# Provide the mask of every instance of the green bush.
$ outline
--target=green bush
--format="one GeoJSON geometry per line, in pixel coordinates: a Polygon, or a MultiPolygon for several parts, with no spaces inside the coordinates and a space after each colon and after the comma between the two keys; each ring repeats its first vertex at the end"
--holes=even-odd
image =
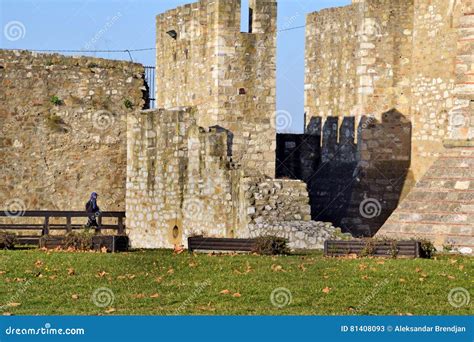
{"type": "Polygon", "coordinates": [[[287,239],[275,236],[263,236],[256,238],[256,244],[255,242],[254,252],[258,254],[265,255],[278,255],[289,254],[288,241],[287,239]]]}
{"type": "Polygon", "coordinates": [[[63,102],[62,101],[58,96],[55,95],[50,98],[50,102],[54,105],[58,106],[62,105],[63,102]]]}
{"type": "Polygon", "coordinates": [[[16,242],[16,235],[12,233],[9,233],[4,231],[0,231],[0,248],[3,249],[13,249],[16,242]]]}
{"type": "Polygon", "coordinates": [[[124,106],[128,109],[132,109],[133,107],[134,106],[132,101],[128,99],[127,99],[125,100],[124,101],[124,106]]]}
{"type": "Polygon", "coordinates": [[[421,244],[421,257],[424,258],[432,258],[435,254],[437,250],[436,249],[431,241],[424,239],[420,240],[419,240],[421,244]]]}
{"type": "Polygon", "coordinates": [[[79,250],[90,250],[92,247],[92,238],[95,234],[87,229],[79,233],[73,232],[66,234],[64,241],[64,248],[73,248],[79,250]]]}

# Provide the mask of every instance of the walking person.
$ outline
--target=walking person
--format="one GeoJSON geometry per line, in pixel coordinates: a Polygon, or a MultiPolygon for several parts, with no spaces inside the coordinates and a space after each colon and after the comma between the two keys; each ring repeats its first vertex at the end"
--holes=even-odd
{"type": "Polygon", "coordinates": [[[97,203],[98,194],[96,192],[92,192],[89,201],[88,201],[85,206],[87,215],[89,213],[88,218],[87,227],[98,227],[97,218],[100,214],[100,209],[97,203]]]}

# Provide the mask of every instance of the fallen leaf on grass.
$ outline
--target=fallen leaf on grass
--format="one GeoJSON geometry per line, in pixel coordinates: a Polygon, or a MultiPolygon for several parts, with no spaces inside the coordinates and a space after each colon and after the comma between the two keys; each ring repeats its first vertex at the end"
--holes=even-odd
{"type": "Polygon", "coordinates": [[[252,271],[252,267],[250,266],[248,262],[247,261],[246,268],[244,271],[241,271],[237,269],[234,270],[234,273],[241,275],[242,274],[247,274],[251,272],[252,271]]]}
{"type": "Polygon", "coordinates": [[[78,294],[74,294],[70,297],[75,300],[79,299],[79,295],[78,294]]]}
{"type": "Polygon", "coordinates": [[[302,270],[304,273],[306,270],[306,268],[303,263],[299,265],[298,268],[302,270]]]}
{"type": "Polygon", "coordinates": [[[2,275],[6,273],[6,271],[0,271],[0,275],[2,275]]]}
{"type": "Polygon", "coordinates": [[[35,265],[37,268],[41,268],[43,266],[43,262],[40,260],[36,260],[35,265]]]}
{"type": "Polygon", "coordinates": [[[177,254],[181,254],[185,250],[183,245],[177,246],[179,245],[175,245],[174,248],[174,253],[177,254]]]}
{"type": "Polygon", "coordinates": [[[13,314],[9,312],[5,312],[4,311],[3,316],[10,316],[13,314]]]}
{"type": "Polygon", "coordinates": [[[382,260],[381,260],[377,262],[377,264],[382,265],[386,262],[382,260]]]}
{"type": "Polygon", "coordinates": [[[417,267],[415,270],[415,272],[419,273],[423,270],[422,269],[417,267]]]}
{"type": "Polygon", "coordinates": [[[221,294],[228,294],[231,292],[227,289],[225,289],[219,292],[221,294]]]}
{"type": "Polygon", "coordinates": [[[73,268],[68,268],[68,271],[67,272],[69,276],[71,276],[75,275],[75,269],[73,268]]]}
{"type": "Polygon", "coordinates": [[[272,263],[271,269],[272,271],[277,272],[284,271],[282,266],[281,265],[273,264],[272,263]]]}
{"type": "Polygon", "coordinates": [[[399,282],[405,282],[407,281],[403,278],[401,278],[400,277],[399,282]]]}
{"type": "Polygon", "coordinates": [[[156,277],[155,280],[155,282],[160,283],[162,282],[163,278],[164,277],[159,276],[161,277],[156,277]]]}
{"type": "Polygon", "coordinates": [[[15,302],[10,302],[12,303],[8,303],[7,306],[12,307],[17,307],[21,305],[21,303],[15,302]]]}
{"type": "Polygon", "coordinates": [[[99,277],[103,277],[108,274],[108,273],[104,271],[101,271],[97,273],[98,278],[99,277]]]}
{"type": "Polygon", "coordinates": [[[451,280],[455,280],[456,278],[454,276],[448,275],[447,278],[451,280]]]}
{"type": "Polygon", "coordinates": [[[174,269],[172,268],[171,268],[166,272],[169,274],[173,274],[174,273],[174,269]]]}
{"type": "Polygon", "coordinates": [[[359,270],[363,270],[367,269],[368,265],[367,267],[367,264],[359,264],[359,270]]]}
{"type": "Polygon", "coordinates": [[[114,308],[110,308],[104,311],[106,313],[112,313],[116,311],[116,309],[114,308]]]}
{"type": "Polygon", "coordinates": [[[150,298],[158,298],[161,296],[157,293],[150,295],[150,298]]]}
{"type": "Polygon", "coordinates": [[[461,271],[464,269],[464,265],[460,265],[459,267],[459,271],[460,269],[461,271]]]}
{"type": "Polygon", "coordinates": [[[235,298],[240,298],[241,296],[241,294],[239,293],[234,293],[232,296],[235,298]]]}
{"type": "Polygon", "coordinates": [[[141,299],[145,297],[145,294],[139,293],[141,294],[132,294],[131,297],[135,299],[141,299]]]}
{"type": "Polygon", "coordinates": [[[107,253],[108,251],[107,247],[103,246],[100,250],[101,253],[107,253]]]}
{"type": "Polygon", "coordinates": [[[323,289],[322,288],[322,292],[327,294],[330,293],[331,289],[332,288],[326,287],[323,289]]]}

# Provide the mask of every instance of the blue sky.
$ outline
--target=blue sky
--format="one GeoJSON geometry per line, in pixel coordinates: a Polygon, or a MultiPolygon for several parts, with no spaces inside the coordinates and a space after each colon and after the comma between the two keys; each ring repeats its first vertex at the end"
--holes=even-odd
{"type": "MultiPolygon", "coordinates": [[[[54,50],[82,50],[86,48],[94,50],[112,50],[137,49],[155,47],[155,15],[186,3],[195,2],[191,0],[0,0],[0,21],[2,31],[0,35],[0,48],[8,48],[54,50]],[[5,38],[9,27],[10,40],[5,38]],[[13,29],[19,28],[20,32],[13,29]]],[[[291,113],[293,120],[292,126],[288,131],[303,132],[304,96],[304,59],[305,29],[296,29],[278,33],[277,84],[277,108],[291,113]]],[[[305,25],[306,14],[324,8],[348,5],[352,0],[279,0],[278,29],[285,29],[305,25]]],[[[147,65],[155,65],[154,51],[132,52],[134,61],[147,65]]],[[[94,55],[98,57],[129,60],[129,55],[121,53],[97,53],[93,54],[81,53],[85,55],[94,55]]],[[[243,0],[244,7],[248,0],[243,0]]]]}

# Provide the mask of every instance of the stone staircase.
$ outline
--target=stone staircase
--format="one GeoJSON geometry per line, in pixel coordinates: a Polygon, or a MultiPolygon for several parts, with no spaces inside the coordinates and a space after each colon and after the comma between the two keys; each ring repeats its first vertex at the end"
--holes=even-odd
{"type": "Polygon", "coordinates": [[[474,250],[474,145],[471,141],[460,144],[453,144],[447,148],[443,155],[439,157],[393,213],[378,232],[376,237],[385,237],[401,239],[420,238],[426,238],[432,241],[439,250],[446,246],[451,246],[457,249],[474,250]]]}

